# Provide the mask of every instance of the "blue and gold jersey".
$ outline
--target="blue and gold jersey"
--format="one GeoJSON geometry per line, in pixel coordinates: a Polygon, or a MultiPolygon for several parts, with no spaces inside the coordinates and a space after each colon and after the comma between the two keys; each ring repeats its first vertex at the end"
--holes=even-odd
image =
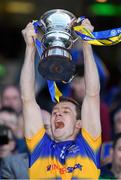
{"type": "Polygon", "coordinates": [[[50,178],[54,179],[57,178],[62,179],[66,179],[91,178],[96,179],[99,177],[100,173],[99,165],[100,159],[100,155],[101,137],[96,138],[98,139],[93,139],[83,128],[82,131],[77,137],[74,141],[56,142],[50,139],[50,137],[46,134],[44,129],[41,129],[35,136],[30,139],[26,139],[27,144],[30,151],[29,166],[29,171],[30,179],[43,179],[50,178]]]}

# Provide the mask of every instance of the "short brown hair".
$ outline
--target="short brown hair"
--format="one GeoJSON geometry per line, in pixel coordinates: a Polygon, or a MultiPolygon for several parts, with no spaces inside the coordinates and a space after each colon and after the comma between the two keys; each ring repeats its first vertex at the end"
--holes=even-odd
{"type": "MultiPolygon", "coordinates": [[[[81,104],[80,104],[74,99],[70,97],[66,97],[62,96],[59,98],[59,102],[70,102],[75,105],[76,111],[76,118],[77,120],[81,119],[81,104]]],[[[55,106],[57,104],[56,102],[55,106]]]]}

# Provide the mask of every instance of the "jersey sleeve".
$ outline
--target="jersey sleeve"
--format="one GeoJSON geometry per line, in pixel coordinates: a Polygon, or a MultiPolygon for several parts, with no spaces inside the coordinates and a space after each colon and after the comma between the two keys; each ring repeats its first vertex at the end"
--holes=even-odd
{"type": "Polygon", "coordinates": [[[99,137],[95,138],[92,137],[86,130],[82,128],[82,135],[83,137],[89,145],[94,151],[98,150],[101,146],[102,141],[101,138],[101,134],[99,137]]]}
{"type": "Polygon", "coordinates": [[[34,151],[33,150],[41,139],[42,139],[45,133],[45,129],[43,128],[42,128],[31,138],[27,138],[25,139],[26,141],[27,146],[30,152],[34,151]]]}

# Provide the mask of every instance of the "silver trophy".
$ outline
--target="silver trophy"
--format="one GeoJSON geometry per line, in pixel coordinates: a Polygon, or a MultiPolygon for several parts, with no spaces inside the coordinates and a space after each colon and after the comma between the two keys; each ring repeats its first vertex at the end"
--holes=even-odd
{"type": "Polygon", "coordinates": [[[41,36],[41,40],[43,51],[42,55],[40,60],[38,70],[39,68],[39,73],[45,78],[49,80],[59,81],[63,81],[68,82],[74,76],[75,72],[75,64],[72,60],[72,57],[70,53],[70,50],[73,44],[75,38],[74,36],[74,32],[72,26],[72,21],[77,18],[71,13],[65,10],[59,9],[56,9],[48,11],[42,15],[39,21],[40,24],[40,28],[38,30],[38,38],[40,32],[41,36]]]}

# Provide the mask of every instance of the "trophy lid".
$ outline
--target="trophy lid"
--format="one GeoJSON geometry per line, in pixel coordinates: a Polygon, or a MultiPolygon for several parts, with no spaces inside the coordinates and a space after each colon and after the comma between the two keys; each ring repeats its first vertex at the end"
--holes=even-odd
{"type": "Polygon", "coordinates": [[[41,16],[40,21],[44,26],[45,30],[47,29],[45,28],[51,27],[55,27],[60,29],[61,27],[65,27],[70,26],[70,24],[72,20],[72,19],[76,19],[75,15],[72,13],[66,10],[60,9],[52,9],[54,10],[50,10],[46,12],[41,16]]]}
{"type": "Polygon", "coordinates": [[[62,9],[51,9],[53,10],[46,11],[40,18],[40,19],[44,19],[43,20],[47,18],[47,17],[52,15],[53,14],[57,13],[58,14],[68,14],[66,15],[70,16],[71,20],[72,18],[76,18],[76,16],[72,13],[66,10],[62,9]]]}

